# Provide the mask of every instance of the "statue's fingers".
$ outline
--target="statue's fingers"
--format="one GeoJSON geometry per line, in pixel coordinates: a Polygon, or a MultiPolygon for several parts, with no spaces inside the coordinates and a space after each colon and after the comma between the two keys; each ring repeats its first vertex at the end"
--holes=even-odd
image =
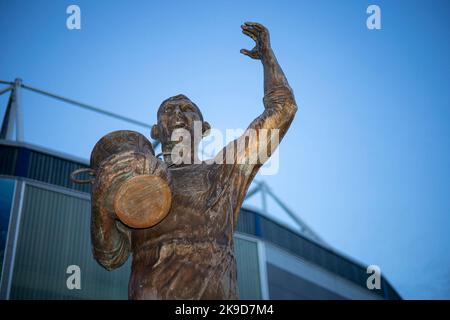
{"type": "Polygon", "coordinates": [[[246,35],[252,38],[253,40],[257,41],[257,36],[253,33],[245,29],[243,29],[242,32],[246,35]]]}
{"type": "Polygon", "coordinates": [[[250,56],[251,54],[249,50],[245,49],[241,49],[240,52],[241,53],[245,55],[250,56]]]}
{"type": "Polygon", "coordinates": [[[244,25],[255,28],[256,29],[259,31],[261,31],[265,30],[265,28],[262,24],[254,22],[247,22],[245,23],[244,24],[244,25]]]}
{"type": "Polygon", "coordinates": [[[250,51],[246,49],[241,49],[240,52],[241,53],[250,57],[253,59],[257,59],[258,57],[257,53],[253,50],[250,51]]]}
{"type": "Polygon", "coordinates": [[[251,26],[242,25],[241,27],[243,31],[244,30],[245,30],[256,35],[260,32],[259,31],[253,27],[251,26]]]}

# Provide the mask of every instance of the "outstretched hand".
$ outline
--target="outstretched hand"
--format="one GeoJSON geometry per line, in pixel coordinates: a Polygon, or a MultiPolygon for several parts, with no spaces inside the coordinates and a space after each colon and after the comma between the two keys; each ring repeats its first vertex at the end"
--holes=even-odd
{"type": "Polygon", "coordinates": [[[270,50],[270,44],[269,33],[267,29],[262,25],[258,23],[250,22],[245,22],[241,27],[244,34],[252,38],[256,43],[255,47],[251,50],[243,49],[240,50],[241,53],[250,57],[256,59],[262,60],[270,50]]]}

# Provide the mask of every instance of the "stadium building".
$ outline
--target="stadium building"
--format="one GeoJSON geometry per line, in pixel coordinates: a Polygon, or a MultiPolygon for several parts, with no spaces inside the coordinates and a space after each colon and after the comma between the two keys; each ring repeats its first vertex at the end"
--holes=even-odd
{"type": "MultiPolygon", "coordinates": [[[[0,81],[6,88],[0,88],[0,95],[11,91],[8,104],[4,112],[0,141],[0,264],[1,270],[0,299],[127,299],[128,281],[131,263],[130,259],[120,268],[110,272],[102,268],[94,259],[91,252],[90,231],[90,186],[73,184],[69,176],[74,170],[89,166],[88,161],[23,142],[21,119],[20,92],[23,88],[47,95],[94,111],[106,113],[90,106],[27,86],[17,79],[15,82],[0,81]],[[79,266],[81,273],[81,289],[68,289],[68,266],[79,266]],[[13,127],[15,127],[15,139],[13,139],[13,127]]],[[[301,226],[298,231],[274,220],[266,213],[244,206],[241,210],[237,231],[235,235],[235,253],[237,262],[239,291],[241,299],[401,299],[396,291],[383,276],[381,280],[381,288],[369,290],[366,284],[368,277],[366,266],[338,252],[325,243],[279,200],[265,184],[256,182],[248,192],[247,198],[258,192],[271,197],[301,226]]]]}

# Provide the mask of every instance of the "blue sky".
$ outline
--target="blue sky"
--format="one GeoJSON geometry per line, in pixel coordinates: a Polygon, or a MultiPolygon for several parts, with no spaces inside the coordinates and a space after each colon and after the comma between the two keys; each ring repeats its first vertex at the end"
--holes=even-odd
{"type": "MultiPolygon", "coordinates": [[[[246,127],[262,110],[262,69],[261,64],[240,54],[239,49],[253,47],[252,41],[240,33],[240,25],[245,21],[258,21],[269,27],[274,50],[296,95],[299,111],[280,149],[280,169],[277,175],[262,178],[299,216],[336,249],[367,264],[377,264],[404,298],[450,298],[450,192],[450,124],[450,3],[446,1],[111,1],[0,1],[0,42],[2,46],[0,64],[0,80],[12,80],[20,76],[25,83],[106,109],[151,124],[156,121],[156,110],[163,99],[182,92],[197,103],[212,126],[221,130],[246,127]],[[72,3],[81,7],[82,29],[70,31],[66,27],[66,9],[72,3]],[[366,8],[371,3],[381,7],[382,30],[366,29],[366,8]]],[[[24,92],[25,141],[86,158],[97,140],[107,132],[120,129],[138,130],[149,136],[142,128],[106,118],[35,94],[24,92]]],[[[0,111],[4,112],[7,96],[0,97],[0,111]]]]}

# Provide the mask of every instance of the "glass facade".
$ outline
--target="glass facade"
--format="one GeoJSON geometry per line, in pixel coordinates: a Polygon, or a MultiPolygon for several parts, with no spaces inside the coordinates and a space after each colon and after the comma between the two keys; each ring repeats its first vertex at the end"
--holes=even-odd
{"type": "Polygon", "coordinates": [[[15,181],[13,180],[0,178],[0,275],[2,274],[3,266],[3,262],[6,246],[7,237],[10,217],[14,192],[15,181]]]}

